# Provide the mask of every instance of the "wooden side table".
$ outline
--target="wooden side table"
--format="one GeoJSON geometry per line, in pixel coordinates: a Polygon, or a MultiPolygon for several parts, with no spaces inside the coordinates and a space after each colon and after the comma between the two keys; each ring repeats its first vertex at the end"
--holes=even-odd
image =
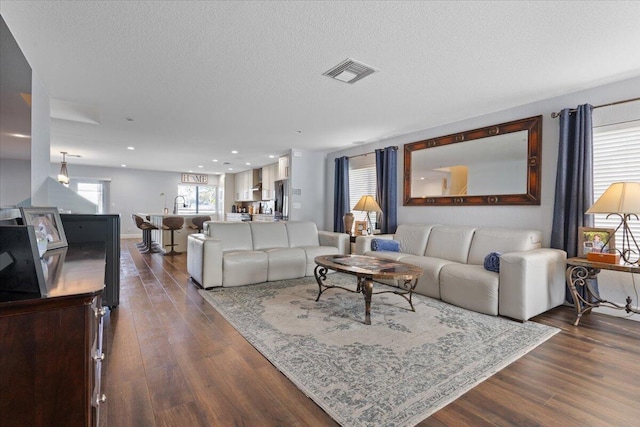
{"type": "Polygon", "coordinates": [[[588,313],[595,307],[604,306],[616,309],[624,310],[628,313],[635,313],[640,314],[639,310],[633,308],[631,304],[633,299],[628,295],[626,299],[626,304],[621,304],[605,300],[601,298],[598,291],[593,289],[590,285],[590,279],[595,279],[601,270],[607,270],[634,273],[640,273],[640,267],[633,265],[613,264],[589,261],[584,258],[571,258],[567,260],[567,266],[566,277],[570,292],[573,298],[576,311],[576,318],[573,324],[577,326],[583,314],[588,313]],[[579,294],[578,287],[586,289],[586,298],[579,294]]]}

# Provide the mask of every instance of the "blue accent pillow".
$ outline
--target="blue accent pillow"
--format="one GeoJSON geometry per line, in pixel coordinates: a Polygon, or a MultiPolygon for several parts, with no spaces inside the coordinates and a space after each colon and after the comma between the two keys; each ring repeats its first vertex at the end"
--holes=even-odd
{"type": "Polygon", "coordinates": [[[491,252],[485,257],[484,262],[484,267],[486,270],[494,272],[499,273],[500,267],[500,259],[501,253],[497,252],[491,252]]]}
{"type": "Polygon", "coordinates": [[[385,251],[400,252],[400,242],[393,240],[373,238],[371,244],[371,249],[374,251],[385,251]]]}

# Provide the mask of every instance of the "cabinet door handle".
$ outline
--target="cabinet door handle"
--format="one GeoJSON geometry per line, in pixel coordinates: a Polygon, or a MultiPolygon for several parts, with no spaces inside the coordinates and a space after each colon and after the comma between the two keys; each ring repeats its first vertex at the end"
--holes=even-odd
{"type": "Polygon", "coordinates": [[[93,359],[96,361],[103,361],[105,359],[105,355],[106,354],[102,353],[99,355],[97,354],[93,356],[93,359]]]}
{"type": "Polygon", "coordinates": [[[97,318],[105,316],[106,312],[106,307],[101,307],[96,309],[95,310],[95,317],[97,318]]]}
{"type": "Polygon", "coordinates": [[[96,398],[96,405],[98,406],[102,403],[106,402],[107,397],[105,396],[107,395],[103,394],[102,395],[96,398]]]}

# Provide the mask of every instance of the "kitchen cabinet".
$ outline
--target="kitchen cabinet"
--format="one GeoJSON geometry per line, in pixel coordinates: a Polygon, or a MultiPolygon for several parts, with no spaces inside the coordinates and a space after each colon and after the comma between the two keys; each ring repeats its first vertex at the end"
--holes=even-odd
{"type": "Polygon", "coordinates": [[[282,156],[279,158],[278,165],[278,179],[286,179],[290,177],[289,155],[286,156],[282,156]]]}
{"type": "Polygon", "coordinates": [[[241,172],[235,174],[235,201],[257,201],[260,194],[257,190],[253,190],[259,185],[260,170],[258,169],[241,172]]]}
{"type": "Polygon", "coordinates": [[[279,166],[278,162],[262,167],[262,200],[273,200],[275,196],[275,192],[274,181],[278,179],[278,174],[279,166]]]}

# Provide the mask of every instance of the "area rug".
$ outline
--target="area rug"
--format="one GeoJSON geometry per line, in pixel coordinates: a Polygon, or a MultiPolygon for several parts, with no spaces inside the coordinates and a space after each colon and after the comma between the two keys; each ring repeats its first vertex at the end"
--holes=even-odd
{"type": "MultiPolygon", "coordinates": [[[[395,294],[373,295],[370,326],[364,325],[364,300],[362,295],[335,289],[324,292],[319,302],[314,302],[319,289],[313,277],[199,292],[219,312],[258,350],[300,389],[342,426],[413,426],[557,333],[558,329],[531,322],[523,323],[469,311],[419,295],[414,295],[415,312],[411,312],[407,301],[395,294]]],[[[327,276],[331,283],[355,288],[355,277],[338,273],[327,276]]],[[[375,284],[374,291],[383,286],[375,284]]]]}

